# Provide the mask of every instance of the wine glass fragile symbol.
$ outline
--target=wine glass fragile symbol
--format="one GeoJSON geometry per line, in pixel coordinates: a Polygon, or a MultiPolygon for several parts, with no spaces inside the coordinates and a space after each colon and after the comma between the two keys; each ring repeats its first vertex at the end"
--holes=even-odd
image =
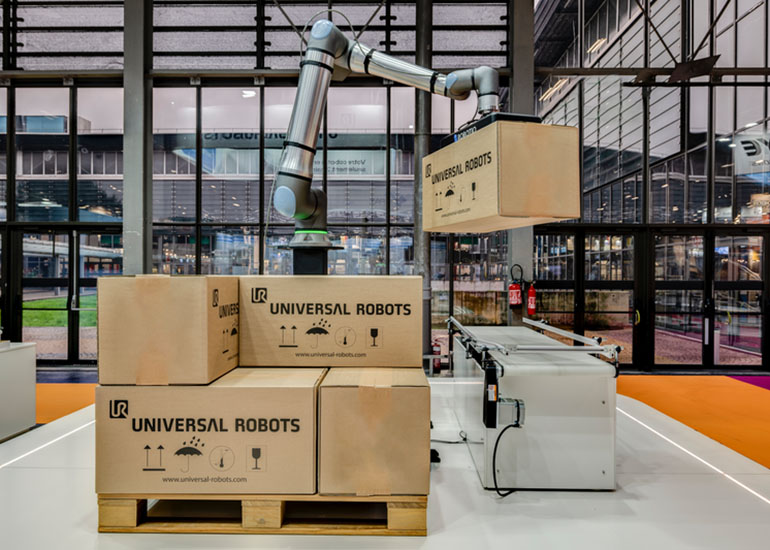
{"type": "Polygon", "coordinates": [[[258,466],[258,461],[261,456],[261,448],[252,448],[251,452],[252,458],[254,458],[255,462],[255,466],[254,466],[253,470],[257,470],[261,469],[258,466]]]}
{"type": "Polygon", "coordinates": [[[379,333],[378,328],[370,328],[370,336],[373,338],[372,347],[377,347],[376,341],[376,337],[377,339],[379,333]]]}

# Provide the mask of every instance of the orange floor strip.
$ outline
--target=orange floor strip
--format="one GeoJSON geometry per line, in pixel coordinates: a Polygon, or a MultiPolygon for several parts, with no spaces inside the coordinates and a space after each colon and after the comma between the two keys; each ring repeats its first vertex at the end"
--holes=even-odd
{"type": "Polygon", "coordinates": [[[94,403],[94,389],[97,384],[71,383],[43,383],[36,386],[37,390],[36,422],[40,424],[50,422],[94,403]]]}
{"type": "Polygon", "coordinates": [[[770,391],[738,380],[723,376],[621,376],[618,380],[617,393],[637,399],[770,469],[770,391]]]}

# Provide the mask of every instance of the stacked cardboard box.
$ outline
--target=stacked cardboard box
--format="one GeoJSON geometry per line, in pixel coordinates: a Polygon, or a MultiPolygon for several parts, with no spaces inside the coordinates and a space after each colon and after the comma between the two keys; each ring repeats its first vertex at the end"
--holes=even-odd
{"type": "Polygon", "coordinates": [[[421,366],[421,280],[416,277],[323,277],[305,276],[211,277],[136,276],[100,279],[98,284],[99,374],[96,403],[96,492],[102,494],[297,494],[358,495],[425,495],[429,487],[429,388],[421,366]]]}

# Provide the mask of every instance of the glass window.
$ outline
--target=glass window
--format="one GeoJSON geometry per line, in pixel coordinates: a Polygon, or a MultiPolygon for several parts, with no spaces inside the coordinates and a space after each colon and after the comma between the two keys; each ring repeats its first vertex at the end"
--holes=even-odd
{"type": "Polygon", "coordinates": [[[719,281],[762,281],[762,265],[763,261],[762,242],[762,236],[717,236],[715,242],[714,271],[714,280],[719,281]]]}
{"type": "Polygon", "coordinates": [[[258,228],[242,227],[221,227],[203,226],[201,233],[201,273],[224,275],[251,275],[259,273],[259,257],[260,237],[258,228]]]}
{"type": "Polygon", "coordinates": [[[122,157],[123,153],[123,90],[119,88],[81,88],[77,90],[78,120],[78,184],[77,188],[79,213],[77,218],[81,221],[102,222],[122,221],[123,193],[122,157]]]}
{"type": "Polygon", "coordinates": [[[703,280],[703,238],[699,236],[669,236],[655,235],[655,242],[656,255],[655,260],[655,280],[673,281],[703,280]]]}
{"type": "MultiPolygon", "coordinates": [[[[327,112],[328,143],[327,158],[327,188],[329,211],[329,223],[386,222],[386,155],[387,93],[385,88],[330,88],[327,112]]],[[[318,160],[322,161],[323,157],[319,155],[318,160]]],[[[323,169],[319,164],[319,173],[323,169]]]]}
{"type": "Polygon", "coordinates": [[[168,275],[190,275],[195,274],[195,231],[194,227],[176,226],[155,226],[153,230],[153,272],[168,275]]]}
{"type": "Polygon", "coordinates": [[[69,221],[69,190],[67,161],[69,121],[69,89],[47,88],[18,88],[16,92],[16,130],[17,164],[16,198],[17,220],[34,222],[69,221]]]}
{"type": "Polygon", "coordinates": [[[535,280],[574,280],[574,235],[536,235],[534,239],[535,253],[535,280]]]}
{"type": "Polygon", "coordinates": [[[250,222],[255,223],[260,221],[259,147],[260,143],[259,129],[260,125],[260,90],[256,88],[207,88],[202,89],[201,107],[202,127],[202,222],[250,222]]]}
{"type": "Polygon", "coordinates": [[[153,165],[153,219],[157,222],[194,222],[196,209],[195,198],[196,147],[195,146],[196,110],[195,88],[155,88],[153,92],[153,122],[154,142],[153,165]]]}

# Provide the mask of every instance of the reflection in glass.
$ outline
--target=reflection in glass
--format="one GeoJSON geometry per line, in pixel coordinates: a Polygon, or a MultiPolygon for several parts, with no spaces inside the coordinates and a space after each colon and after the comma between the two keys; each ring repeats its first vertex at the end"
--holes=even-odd
{"type": "Polygon", "coordinates": [[[655,280],[703,280],[703,238],[699,236],[671,236],[655,235],[655,280]]]}
{"type": "Polygon", "coordinates": [[[153,221],[158,222],[195,222],[195,184],[196,160],[195,137],[195,90],[191,88],[153,88],[153,127],[154,131],[153,174],[153,221]]]}
{"type": "Polygon", "coordinates": [[[175,275],[188,275],[195,274],[195,233],[194,228],[181,226],[174,227],[162,226],[154,226],[153,231],[153,272],[158,274],[175,275]]]}
{"type": "Polygon", "coordinates": [[[328,255],[329,267],[329,275],[386,275],[385,258],[385,228],[367,227],[347,227],[343,228],[330,228],[335,235],[341,235],[339,242],[344,248],[340,250],[330,250],[328,255]]]}
{"type": "Polygon", "coordinates": [[[69,89],[43,88],[18,88],[16,92],[16,113],[17,183],[16,196],[17,220],[35,222],[67,221],[69,217],[68,149],[69,109],[69,89]]]}
{"type": "Polygon", "coordinates": [[[534,239],[535,253],[535,280],[574,280],[574,235],[536,235],[534,239]]]}
{"type": "Polygon", "coordinates": [[[714,280],[722,281],[761,280],[763,256],[762,249],[762,236],[718,236],[715,241],[714,280]]]}
{"type": "Polygon", "coordinates": [[[220,227],[211,227],[207,226],[202,228],[201,243],[201,273],[223,275],[248,275],[259,274],[259,249],[260,243],[259,232],[258,228],[220,227]]]}
{"type": "Polygon", "coordinates": [[[113,222],[122,220],[123,186],[123,90],[119,88],[79,88],[77,97],[78,103],[78,180],[77,197],[80,221],[92,221],[113,222]]]}

